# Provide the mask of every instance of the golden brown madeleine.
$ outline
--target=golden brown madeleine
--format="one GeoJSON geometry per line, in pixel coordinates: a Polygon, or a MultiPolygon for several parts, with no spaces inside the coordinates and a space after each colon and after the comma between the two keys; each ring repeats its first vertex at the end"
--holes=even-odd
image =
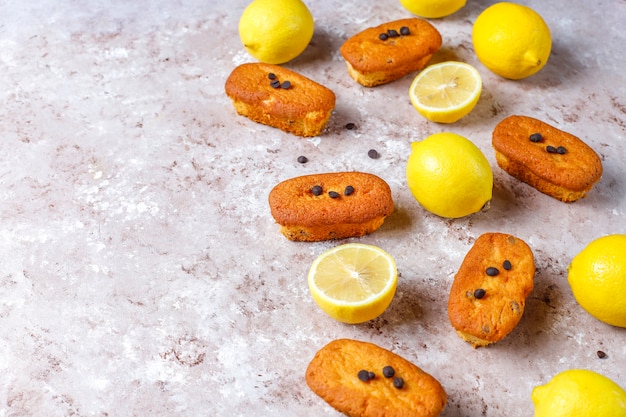
{"type": "Polygon", "coordinates": [[[601,160],[594,150],[577,137],[531,117],[514,115],[504,119],[495,128],[492,135],[492,144],[495,151],[498,165],[512,176],[530,185],[539,191],[564,202],[572,202],[584,197],[593,186],[600,180],[603,170],[601,160]]]}
{"type": "Polygon", "coordinates": [[[350,417],[437,417],[445,406],[447,401],[446,393],[441,385],[435,378],[405,359],[385,349],[370,343],[346,339],[340,339],[331,342],[317,352],[306,370],[306,381],[311,390],[321,397],[332,407],[350,417]]]}
{"type": "Polygon", "coordinates": [[[474,347],[485,346],[503,339],[507,335],[516,327],[523,315],[526,300],[534,286],[535,265],[533,253],[528,245],[520,239],[509,234],[497,233],[486,233],[479,237],[465,257],[459,270],[455,276],[451,289],[448,304],[448,314],[450,322],[460,336],[474,347]]]}
{"type": "Polygon", "coordinates": [[[331,90],[300,74],[277,65],[261,63],[247,63],[236,67],[227,79],[225,86],[226,94],[230,97],[237,112],[256,122],[272,126],[299,136],[318,136],[327,124],[335,105],[335,95],[331,90]]]}
{"type": "Polygon", "coordinates": [[[383,224],[385,218],[393,212],[394,206],[390,187],[384,180],[372,174],[357,172],[338,172],[301,176],[286,180],[276,185],[269,194],[269,203],[272,216],[281,227],[281,231],[288,239],[298,241],[316,241],[360,236],[373,232],[383,224]]]}
{"type": "Polygon", "coordinates": [[[351,37],[341,46],[340,51],[346,62],[350,76],[362,85],[367,87],[371,87],[391,82],[423,68],[437,50],[441,47],[442,41],[441,35],[435,27],[425,20],[417,18],[409,18],[385,23],[375,27],[369,28],[351,37]]]}

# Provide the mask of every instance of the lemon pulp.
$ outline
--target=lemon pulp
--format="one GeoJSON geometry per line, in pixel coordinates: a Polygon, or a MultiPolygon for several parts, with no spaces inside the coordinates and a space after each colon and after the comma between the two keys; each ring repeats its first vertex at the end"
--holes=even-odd
{"type": "Polygon", "coordinates": [[[479,100],[482,89],[482,81],[480,75],[476,69],[470,65],[462,62],[449,61],[427,67],[416,76],[411,84],[409,92],[410,100],[417,111],[428,120],[441,123],[454,123],[471,112],[479,100]]]}
{"type": "Polygon", "coordinates": [[[309,289],[314,300],[323,311],[336,320],[348,323],[361,323],[372,319],[383,313],[391,302],[397,285],[397,272],[395,260],[386,252],[377,246],[354,243],[348,243],[328,250],[323,253],[313,262],[308,275],[309,289]]]}

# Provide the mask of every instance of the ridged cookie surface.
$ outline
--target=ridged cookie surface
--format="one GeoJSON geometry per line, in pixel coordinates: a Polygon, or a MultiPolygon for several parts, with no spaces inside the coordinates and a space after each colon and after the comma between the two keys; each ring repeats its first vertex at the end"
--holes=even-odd
{"type": "Polygon", "coordinates": [[[390,188],[386,182],[376,175],[360,172],[337,172],[301,176],[286,180],[276,185],[271,191],[268,198],[272,216],[281,227],[281,231],[288,239],[298,241],[317,241],[360,236],[373,232],[383,224],[385,218],[393,212],[394,205],[390,188]]]}
{"type": "Polygon", "coordinates": [[[535,265],[533,253],[528,245],[522,240],[509,234],[497,233],[486,233],[478,237],[464,259],[453,281],[448,302],[448,314],[450,322],[460,336],[475,347],[485,346],[503,339],[507,335],[516,327],[523,315],[526,300],[534,286],[535,265]]]}
{"type": "Polygon", "coordinates": [[[498,165],[512,176],[532,186],[541,192],[564,202],[572,202],[586,196],[594,184],[600,180],[603,170],[601,160],[594,150],[577,137],[531,117],[514,115],[504,119],[495,128],[492,135],[492,144],[495,151],[498,165]]]}
{"type": "Polygon", "coordinates": [[[435,27],[425,20],[417,18],[410,18],[385,23],[378,26],[366,29],[349,38],[340,48],[340,52],[345,60],[351,77],[364,86],[371,87],[394,81],[410,73],[422,69],[437,50],[441,47],[442,41],[441,35],[435,27]]]}
{"type": "MultiPolygon", "coordinates": [[[[347,339],[341,339],[331,342],[317,352],[306,371],[306,381],[309,387],[335,409],[351,417],[434,417],[440,414],[447,402],[446,394],[442,386],[435,378],[405,359],[385,349],[370,343],[347,339]],[[393,376],[386,377],[382,369],[388,366],[393,370],[393,376]],[[358,378],[361,371],[373,374],[373,378],[358,378]]],[[[392,372],[387,368],[387,376],[392,372]]]]}
{"type": "Polygon", "coordinates": [[[327,124],[335,105],[335,95],[331,90],[316,82],[300,74],[277,65],[258,63],[246,63],[235,68],[226,81],[225,88],[226,94],[230,97],[237,112],[256,122],[275,127],[295,135],[308,137],[319,135],[327,124]]]}

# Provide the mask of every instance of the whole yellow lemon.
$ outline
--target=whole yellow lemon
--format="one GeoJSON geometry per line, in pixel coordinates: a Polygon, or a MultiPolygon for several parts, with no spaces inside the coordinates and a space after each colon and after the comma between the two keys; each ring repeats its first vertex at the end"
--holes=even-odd
{"type": "Polygon", "coordinates": [[[461,9],[466,4],[466,0],[399,0],[402,6],[410,12],[418,16],[428,18],[438,18],[447,16],[461,9]]]}
{"type": "Polygon", "coordinates": [[[239,21],[239,33],[241,41],[249,54],[262,62],[273,64],[280,64],[290,61],[302,53],[311,41],[314,31],[314,19],[306,5],[300,0],[255,0],[246,7],[239,21]]]}
{"type": "Polygon", "coordinates": [[[421,141],[412,143],[412,152],[407,161],[406,172],[407,181],[410,191],[423,208],[439,216],[447,218],[460,218],[477,212],[488,207],[492,197],[493,185],[493,174],[489,162],[479,148],[468,139],[455,133],[444,132],[432,135],[421,141]]]}
{"type": "Polygon", "coordinates": [[[534,417],[626,417],[626,392],[616,383],[605,376],[590,370],[578,369],[571,369],[560,373],[553,377],[547,384],[535,387],[531,393],[531,397],[535,407],[534,417]]]}
{"type": "Polygon", "coordinates": [[[612,234],[593,240],[579,253],[573,258],[568,268],[568,281],[574,296],[578,303],[590,314],[599,320],[614,326],[626,327],[626,234],[612,234]]]}
{"type": "Polygon", "coordinates": [[[488,7],[478,16],[473,25],[472,38],[475,53],[483,65],[496,74],[509,79],[520,79],[528,77],[536,73],[546,65],[551,51],[552,42],[549,28],[541,16],[531,8],[522,5],[506,2],[501,2],[488,7]]]}

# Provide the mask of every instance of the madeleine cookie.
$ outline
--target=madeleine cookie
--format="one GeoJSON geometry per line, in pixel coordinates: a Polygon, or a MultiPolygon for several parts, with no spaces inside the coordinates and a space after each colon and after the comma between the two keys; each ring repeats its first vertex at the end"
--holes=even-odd
{"type": "Polygon", "coordinates": [[[510,116],[501,121],[495,128],[492,135],[492,144],[495,151],[498,165],[512,176],[530,185],[539,191],[564,202],[573,202],[586,196],[589,190],[600,180],[603,170],[601,160],[595,151],[574,135],[560,130],[542,121],[527,116],[510,116]]]}
{"type": "Polygon", "coordinates": [[[403,358],[374,344],[346,339],[334,340],[318,351],[308,366],[305,377],[309,388],[326,401],[330,406],[350,417],[437,417],[445,406],[447,401],[446,393],[438,381],[415,365],[403,358]]]}
{"type": "Polygon", "coordinates": [[[509,234],[495,233],[487,233],[480,236],[467,254],[453,281],[448,302],[448,313],[449,319],[459,336],[475,347],[485,346],[501,340],[517,326],[523,314],[526,300],[534,286],[535,263],[533,254],[530,248],[524,241],[509,234]]]}
{"type": "Polygon", "coordinates": [[[377,230],[383,223],[385,218],[393,212],[394,206],[389,185],[382,179],[372,174],[357,172],[337,172],[302,176],[283,181],[272,189],[268,198],[272,216],[280,226],[280,230],[288,239],[296,241],[316,241],[361,236],[377,230]]]}
{"type": "Polygon", "coordinates": [[[258,63],[247,63],[236,67],[227,79],[225,86],[226,93],[232,101],[236,111],[241,115],[245,116],[256,122],[275,127],[295,135],[308,137],[319,135],[327,124],[335,105],[335,94],[329,89],[295,72],[277,65],[258,63]]]}
{"type": "Polygon", "coordinates": [[[340,48],[340,52],[346,62],[350,76],[363,86],[372,87],[394,81],[408,74],[422,69],[427,63],[435,52],[441,47],[442,41],[441,35],[435,27],[425,20],[417,18],[409,18],[385,23],[378,26],[366,29],[348,39],[340,48]]]}

